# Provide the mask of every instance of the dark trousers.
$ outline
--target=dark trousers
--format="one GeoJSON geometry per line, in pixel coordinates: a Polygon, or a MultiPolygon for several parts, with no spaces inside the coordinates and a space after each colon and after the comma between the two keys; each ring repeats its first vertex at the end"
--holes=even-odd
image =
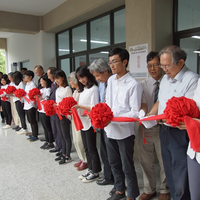
{"type": "Polygon", "coordinates": [[[35,137],[38,137],[38,124],[36,118],[36,108],[32,107],[31,109],[25,111],[27,116],[28,122],[30,123],[32,131],[32,135],[35,137]]]}
{"type": "Polygon", "coordinates": [[[96,145],[96,133],[92,127],[90,127],[87,131],[81,130],[81,135],[85,151],[87,160],[88,167],[91,171],[95,173],[99,173],[101,170],[101,165],[99,156],[96,145]]]}
{"type": "Polygon", "coordinates": [[[45,113],[43,113],[39,112],[39,117],[44,130],[44,131],[46,142],[51,143],[53,143],[53,135],[51,127],[50,118],[48,115],[47,117],[45,113]]]}
{"type": "Polygon", "coordinates": [[[187,151],[189,139],[188,138],[187,131],[176,128],[167,127],[161,124],[160,129],[161,151],[162,155],[165,173],[168,184],[173,200],[190,200],[190,194],[188,180],[187,156],[187,151]]]}
{"type": "Polygon", "coordinates": [[[50,116],[50,121],[53,135],[56,146],[55,149],[57,150],[61,150],[62,148],[62,146],[61,137],[56,124],[56,119],[57,115],[53,115],[55,116],[50,116]]]}
{"type": "Polygon", "coordinates": [[[26,123],[25,116],[25,112],[23,108],[23,106],[24,104],[19,101],[17,101],[15,102],[16,108],[16,109],[18,113],[21,123],[23,129],[26,129],[27,128],[26,123]]]}
{"type": "Polygon", "coordinates": [[[3,111],[1,111],[1,118],[4,119],[5,117],[3,111]]]}
{"type": "Polygon", "coordinates": [[[112,173],[110,164],[109,163],[107,152],[107,146],[106,144],[108,139],[105,131],[103,130],[105,129],[102,129],[100,130],[101,134],[101,139],[100,152],[102,161],[104,165],[104,177],[106,181],[114,181],[114,178],[112,173]]]}
{"type": "Polygon", "coordinates": [[[10,102],[6,101],[4,102],[5,101],[0,102],[2,103],[2,109],[6,120],[6,124],[11,125],[12,117],[11,111],[11,107],[10,102]]]}
{"type": "Polygon", "coordinates": [[[123,192],[126,188],[125,183],[125,179],[126,177],[127,185],[127,196],[132,199],[136,198],[139,194],[139,190],[138,185],[137,178],[135,170],[133,158],[134,148],[134,141],[135,137],[136,136],[132,135],[122,140],[117,140],[108,138],[107,145],[109,163],[110,163],[112,171],[114,178],[114,185],[117,191],[123,192]]]}
{"type": "Polygon", "coordinates": [[[59,119],[57,115],[56,118],[57,116],[56,121],[58,130],[61,136],[62,146],[62,153],[68,157],[70,157],[70,155],[72,144],[70,132],[70,123],[71,123],[69,119],[68,119],[64,116],[62,116],[62,120],[59,119]]]}
{"type": "Polygon", "coordinates": [[[200,198],[200,164],[197,162],[196,158],[192,159],[188,156],[187,155],[188,167],[189,184],[189,185],[191,196],[191,200],[199,200],[200,198]]]}

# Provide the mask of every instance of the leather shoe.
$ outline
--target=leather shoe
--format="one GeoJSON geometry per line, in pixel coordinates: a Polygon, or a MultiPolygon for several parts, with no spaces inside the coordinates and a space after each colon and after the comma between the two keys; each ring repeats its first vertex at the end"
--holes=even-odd
{"type": "Polygon", "coordinates": [[[113,185],[115,183],[112,181],[108,181],[104,179],[106,178],[98,180],[95,182],[99,185],[113,185]]]}
{"type": "Polygon", "coordinates": [[[78,162],[74,164],[74,167],[78,167],[82,164],[82,160],[79,160],[78,162]]]}
{"type": "Polygon", "coordinates": [[[50,153],[55,153],[59,151],[60,150],[58,150],[54,148],[54,149],[49,150],[50,153]]]}
{"type": "Polygon", "coordinates": [[[139,198],[139,200],[147,200],[151,199],[151,198],[156,196],[156,192],[155,192],[151,194],[142,193],[139,198]]]}
{"type": "Polygon", "coordinates": [[[160,193],[158,200],[170,200],[170,194],[169,193],[165,193],[164,195],[164,193],[160,193]]]}
{"type": "Polygon", "coordinates": [[[77,168],[78,171],[81,171],[88,168],[88,167],[87,163],[82,162],[80,166],[78,167],[77,168]]]}

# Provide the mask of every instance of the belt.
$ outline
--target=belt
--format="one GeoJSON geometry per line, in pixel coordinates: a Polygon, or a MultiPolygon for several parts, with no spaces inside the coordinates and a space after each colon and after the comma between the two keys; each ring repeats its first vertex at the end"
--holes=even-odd
{"type": "Polygon", "coordinates": [[[178,129],[178,128],[165,125],[166,124],[160,124],[160,128],[161,127],[164,129],[172,130],[173,129],[178,129]]]}

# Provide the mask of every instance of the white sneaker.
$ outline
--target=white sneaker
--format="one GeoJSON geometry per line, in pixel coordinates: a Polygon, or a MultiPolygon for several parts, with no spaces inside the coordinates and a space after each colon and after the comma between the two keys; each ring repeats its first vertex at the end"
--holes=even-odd
{"type": "Polygon", "coordinates": [[[7,129],[11,128],[11,125],[6,125],[1,128],[3,129],[7,129]]]}
{"type": "Polygon", "coordinates": [[[26,130],[22,128],[23,129],[18,130],[20,131],[15,132],[20,135],[22,134],[26,134],[27,132],[27,130],[26,130]]]}

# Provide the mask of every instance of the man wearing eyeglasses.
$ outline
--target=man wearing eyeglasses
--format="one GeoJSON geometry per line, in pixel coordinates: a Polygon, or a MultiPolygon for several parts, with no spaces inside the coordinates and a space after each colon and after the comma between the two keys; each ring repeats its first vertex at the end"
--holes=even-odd
{"type": "MultiPolygon", "coordinates": [[[[144,125],[139,126],[137,141],[138,142],[139,154],[139,161],[142,168],[143,173],[144,187],[144,191],[139,198],[139,200],[148,200],[155,196],[156,196],[156,176],[154,167],[155,157],[155,153],[157,157],[160,167],[160,189],[159,187],[160,195],[158,200],[169,200],[169,187],[168,187],[164,170],[161,152],[160,142],[159,129],[159,125],[156,125],[148,130],[144,125]],[[144,132],[144,136],[147,143],[145,144],[143,141],[143,130],[144,132]],[[149,139],[149,133],[151,137],[149,139]]],[[[141,84],[143,87],[143,91],[141,109],[140,113],[144,112],[144,115],[151,110],[158,97],[159,87],[162,77],[162,70],[159,65],[160,65],[160,60],[158,56],[158,52],[151,51],[147,56],[147,66],[149,73],[152,76],[142,81],[141,84]]]]}
{"type": "MultiPolygon", "coordinates": [[[[109,162],[113,173],[114,179],[114,187],[117,191],[107,200],[119,200],[125,198],[125,178],[127,183],[127,200],[134,200],[139,194],[137,179],[133,159],[133,154],[135,134],[134,129],[134,123],[126,122],[111,122],[105,129],[108,138],[107,143],[107,150],[109,162]]],[[[127,50],[119,48],[115,48],[109,52],[109,64],[113,74],[115,74],[108,79],[108,84],[106,92],[106,102],[113,112],[114,117],[138,117],[138,112],[141,106],[141,99],[143,90],[141,84],[134,79],[127,70],[129,59],[129,54],[127,50]]]]}
{"type": "MultiPolygon", "coordinates": [[[[170,124],[165,124],[166,120],[162,120],[163,123],[160,127],[160,132],[161,150],[166,177],[173,200],[187,199],[191,199],[190,194],[188,183],[187,156],[187,149],[189,140],[186,130],[181,130],[177,128],[173,128],[170,124]]],[[[177,97],[185,96],[186,97],[192,99],[196,88],[199,76],[195,73],[190,70],[185,66],[186,54],[183,50],[176,46],[172,45],[167,47],[160,51],[160,67],[164,70],[166,74],[163,78],[160,84],[160,88],[158,97],[158,101],[154,105],[149,114],[162,114],[166,106],[166,102],[174,96],[177,97]]]]}

